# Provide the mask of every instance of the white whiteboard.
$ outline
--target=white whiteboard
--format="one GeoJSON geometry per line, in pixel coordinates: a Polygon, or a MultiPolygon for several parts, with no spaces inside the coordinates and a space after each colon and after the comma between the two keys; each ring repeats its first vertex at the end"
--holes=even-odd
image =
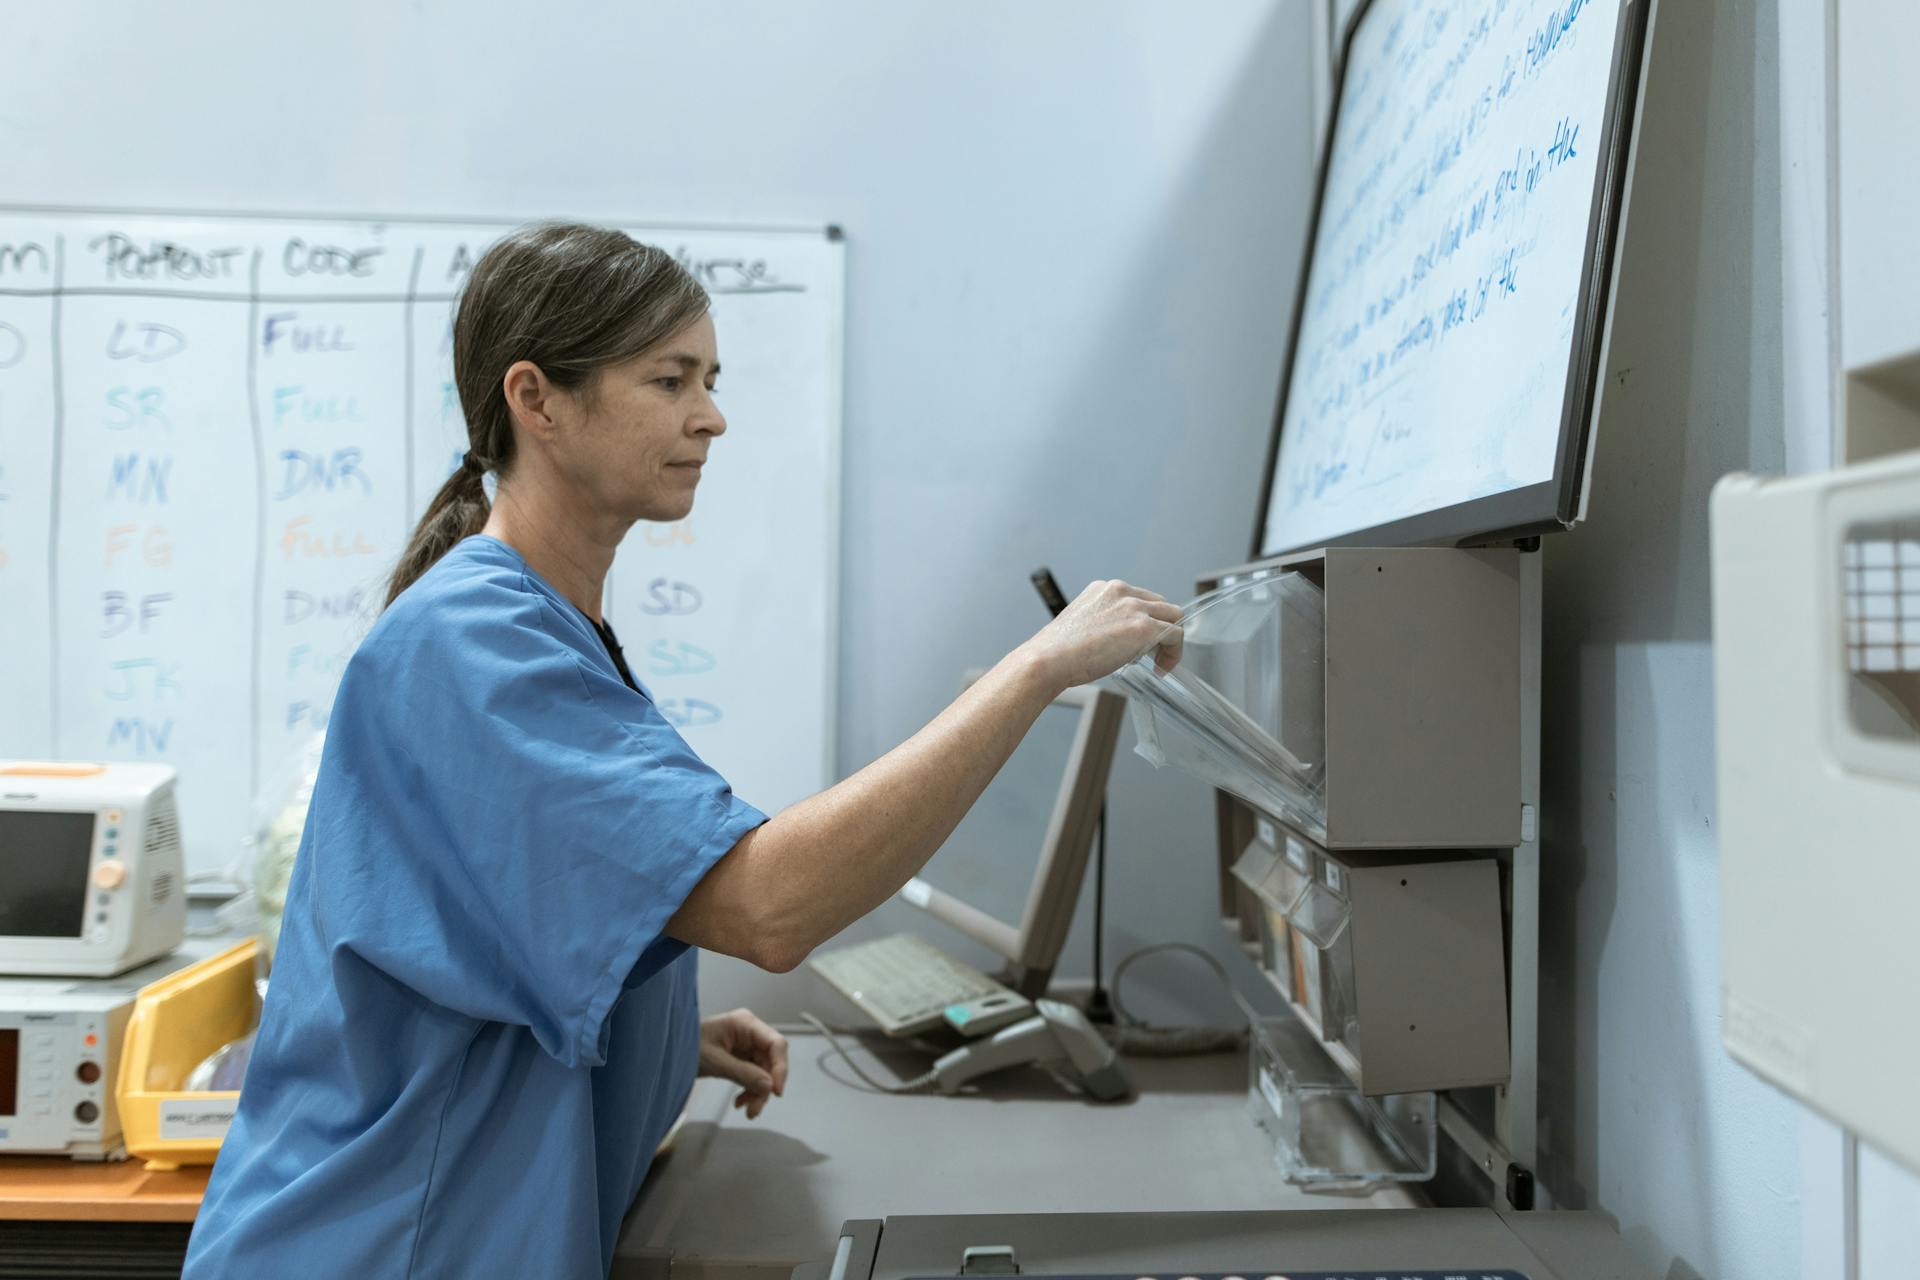
{"type": "MultiPolygon", "coordinates": [[[[300,746],[324,725],[342,669],[384,599],[384,582],[418,516],[467,446],[451,372],[451,305],[477,255],[508,226],[478,223],[0,211],[0,756],[165,761],[177,766],[190,872],[232,868],[300,746]]],[[[616,559],[605,604],[636,674],[692,744],[750,801],[771,812],[829,784],[835,699],[843,247],[830,233],[650,227],[627,230],[678,255],[710,290],[724,371],[719,402],[728,420],[687,521],[635,527],[616,559]]]]}
{"type": "MultiPolygon", "coordinates": [[[[1352,35],[1328,161],[1260,541],[1263,554],[1314,545],[1554,481],[1560,463],[1572,360],[1590,240],[1595,239],[1596,180],[1608,148],[1609,97],[1623,0],[1373,0],[1352,35]]],[[[1446,531],[1461,534],[1499,528],[1496,520],[1446,531]]]]}

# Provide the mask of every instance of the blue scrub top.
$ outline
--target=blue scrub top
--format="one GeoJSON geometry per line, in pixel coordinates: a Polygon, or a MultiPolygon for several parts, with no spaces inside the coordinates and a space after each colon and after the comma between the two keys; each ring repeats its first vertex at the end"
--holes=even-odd
{"type": "Polygon", "coordinates": [[[695,884],[746,832],[766,820],[695,755],[645,695],[626,686],[592,625],[503,542],[482,535],[462,541],[389,607],[354,655],[341,681],[289,895],[272,980],[235,1120],[219,1156],[191,1239],[186,1279],[304,1275],[373,1277],[606,1276],[620,1223],[696,1075],[698,1023],[694,953],[661,932],[695,884]]]}

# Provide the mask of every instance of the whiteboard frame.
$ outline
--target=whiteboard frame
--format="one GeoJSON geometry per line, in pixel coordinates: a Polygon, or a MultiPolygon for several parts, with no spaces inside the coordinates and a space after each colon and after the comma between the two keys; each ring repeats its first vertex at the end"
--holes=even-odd
{"type": "MultiPolygon", "coordinates": [[[[846,312],[846,235],[842,225],[834,222],[766,223],[634,218],[597,214],[568,214],[561,217],[631,231],[683,231],[821,237],[832,251],[831,342],[827,416],[828,502],[825,586],[827,601],[822,678],[826,710],[819,773],[827,787],[841,780],[838,761],[842,562],[845,554],[843,533],[846,312]]],[[[356,222],[371,225],[418,224],[495,227],[554,220],[556,215],[497,215],[379,214],[345,211],[264,211],[69,204],[0,202],[0,214],[148,218],[189,218],[283,222],[356,222]]],[[[196,895],[243,888],[218,878],[218,872],[201,872],[193,887],[196,895]]]]}
{"type": "Polygon", "coordinates": [[[1299,275],[1285,359],[1251,540],[1251,558],[1258,561],[1318,546],[1486,545],[1569,528],[1585,517],[1585,493],[1602,384],[1601,359],[1607,343],[1630,180],[1631,143],[1636,134],[1653,0],[1621,0],[1596,174],[1553,474],[1547,480],[1298,545],[1266,545],[1266,530],[1284,424],[1340,115],[1351,48],[1357,31],[1375,7],[1375,0],[1361,0],[1344,30],[1334,92],[1318,160],[1313,208],[1299,275]]]}
{"type": "Polygon", "coordinates": [[[845,553],[843,530],[844,466],[844,393],[846,333],[846,238],[839,224],[827,224],[822,231],[833,251],[833,313],[830,382],[828,398],[828,537],[830,554],[826,568],[826,589],[828,597],[824,671],[826,714],[821,775],[829,787],[842,780],[838,764],[842,563],[845,553]]]}
{"type": "Polygon", "coordinates": [[[640,220],[600,214],[510,214],[494,217],[467,215],[369,213],[362,211],[263,211],[228,209],[22,203],[0,202],[0,214],[30,214],[97,215],[154,218],[202,218],[292,222],[309,221],[356,222],[374,225],[417,224],[468,226],[523,225],[551,221],[579,221],[621,229],[795,235],[820,235],[833,242],[845,241],[841,225],[829,222],[765,223],[663,219],[640,220]]]}

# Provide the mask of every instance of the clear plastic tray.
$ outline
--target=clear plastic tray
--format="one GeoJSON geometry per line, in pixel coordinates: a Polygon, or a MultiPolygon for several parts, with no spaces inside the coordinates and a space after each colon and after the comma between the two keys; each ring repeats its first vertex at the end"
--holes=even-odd
{"type": "Polygon", "coordinates": [[[1257,1121],[1273,1140],[1275,1162],[1290,1183],[1319,1186],[1355,1186],[1384,1181],[1425,1181],[1434,1176],[1437,1163],[1437,1098],[1431,1091],[1366,1098],[1340,1070],[1297,1019],[1287,1016],[1259,1020],[1250,1039],[1250,1105],[1257,1121]]]}
{"type": "Polygon", "coordinates": [[[1304,875],[1284,859],[1256,841],[1246,848],[1231,870],[1235,877],[1317,948],[1324,951],[1341,937],[1351,917],[1351,905],[1345,895],[1331,888],[1315,875],[1304,875]]]}
{"type": "Polygon", "coordinates": [[[1115,673],[1111,681],[1128,697],[1138,753],[1157,766],[1173,766],[1228,791],[1317,840],[1324,840],[1324,604],[1321,589],[1297,573],[1286,572],[1238,582],[1198,597],[1184,608],[1185,652],[1178,669],[1160,673],[1150,652],[1115,673]]]}
{"type": "Polygon", "coordinates": [[[1322,776],[1324,759],[1324,592],[1313,581],[1295,572],[1282,570],[1235,582],[1198,597],[1182,610],[1186,642],[1183,670],[1205,681],[1283,747],[1316,784],[1322,776]]]}

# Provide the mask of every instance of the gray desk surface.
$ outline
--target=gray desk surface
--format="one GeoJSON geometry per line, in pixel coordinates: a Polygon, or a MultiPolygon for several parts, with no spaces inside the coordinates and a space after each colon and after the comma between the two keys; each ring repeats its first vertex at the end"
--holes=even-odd
{"type": "MultiPolygon", "coordinates": [[[[794,1034],[788,1092],[751,1123],[729,1106],[733,1087],[700,1080],[672,1150],[659,1160],[626,1222],[616,1252],[615,1275],[658,1275],[639,1260],[672,1257],[678,1278],[786,1275],[792,1266],[830,1256],[843,1221],[896,1215],[1405,1207],[1422,1201],[1399,1186],[1361,1194],[1309,1193],[1286,1183],[1271,1163],[1271,1147],[1247,1110],[1245,1053],[1174,1059],[1126,1059],[1140,1092],[1132,1102],[1107,1106],[1078,1100],[1045,1073],[1030,1069],[985,1078],[978,1097],[892,1096],[866,1091],[821,1036],[794,1034]]],[[[902,1060],[897,1075],[917,1069],[902,1060]]]]}

